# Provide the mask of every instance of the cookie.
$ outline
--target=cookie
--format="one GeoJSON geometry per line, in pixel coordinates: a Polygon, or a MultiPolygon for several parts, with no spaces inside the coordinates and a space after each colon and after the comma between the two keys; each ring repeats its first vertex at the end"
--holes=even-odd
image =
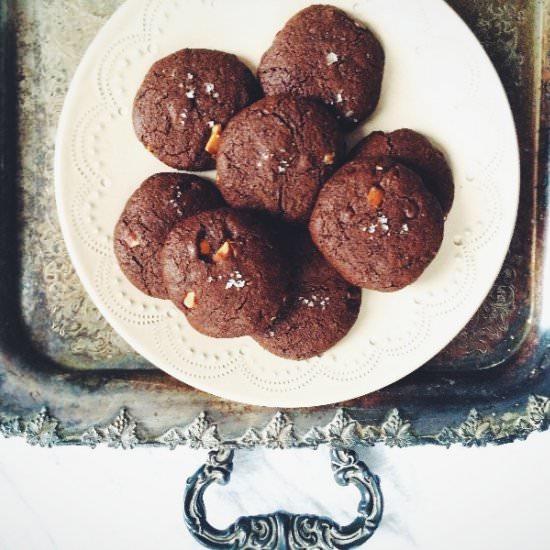
{"type": "Polygon", "coordinates": [[[443,153],[439,150],[423,135],[410,129],[400,129],[389,133],[377,131],[368,135],[355,146],[351,153],[351,158],[361,159],[389,157],[410,168],[420,175],[428,189],[439,201],[445,217],[450,210],[454,200],[454,185],[452,173],[443,153]]]}
{"type": "Polygon", "coordinates": [[[351,130],[373,112],[379,100],[384,68],[384,52],[380,43],[370,31],[335,7],[326,5],[313,5],[299,12],[291,18],[276,36],[271,46],[263,55],[258,70],[258,77],[266,95],[289,93],[294,95],[318,98],[333,109],[346,129],[351,130]]]}
{"type": "Polygon", "coordinates": [[[311,218],[310,229],[313,240],[325,257],[346,280],[360,287],[383,291],[393,291],[403,288],[417,279],[434,258],[442,242],[444,225],[442,210],[436,198],[428,191],[419,176],[403,165],[388,161],[352,161],[340,169],[322,189],[311,218]]]}
{"type": "Polygon", "coordinates": [[[303,360],[320,354],[332,347],[347,334],[357,319],[361,302],[361,291],[347,282],[326,261],[313,244],[307,230],[301,230],[286,237],[286,256],[289,262],[290,281],[284,304],[267,330],[253,336],[260,345],[272,353],[288,359],[303,360]]]}
{"type": "Polygon", "coordinates": [[[207,209],[220,207],[223,203],[221,196],[213,184],[194,175],[171,173],[158,173],[146,179],[128,200],[114,230],[114,252],[121,269],[133,285],[148,295],[159,298],[168,298],[160,268],[159,252],[169,231],[176,222],[185,217],[207,209]]]}
{"type": "Polygon", "coordinates": [[[187,218],[174,227],[167,238],[161,254],[162,271],[169,297],[176,306],[185,313],[190,324],[201,333],[215,337],[236,337],[250,334],[268,326],[280,307],[287,284],[286,270],[283,266],[279,250],[259,223],[248,214],[228,209],[216,209],[187,218]]]}
{"type": "Polygon", "coordinates": [[[261,100],[243,110],[231,120],[222,134],[217,159],[217,184],[227,203],[236,208],[261,209],[289,221],[307,222],[319,189],[340,163],[345,153],[345,142],[334,118],[323,105],[310,99],[287,96],[272,96],[261,100]]]}
{"type": "Polygon", "coordinates": [[[133,109],[133,122],[136,135],[149,151],[167,165],[177,169],[204,170],[213,168],[216,149],[216,136],[233,115],[260,96],[259,86],[252,73],[236,56],[223,52],[204,49],[182,49],[155,62],[148,72],[135,97],[133,109]]]}

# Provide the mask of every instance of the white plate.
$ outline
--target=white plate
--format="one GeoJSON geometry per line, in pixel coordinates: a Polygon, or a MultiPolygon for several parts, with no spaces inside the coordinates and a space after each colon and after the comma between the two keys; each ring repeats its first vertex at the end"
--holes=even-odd
{"type": "Polygon", "coordinates": [[[412,372],[439,351],[460,331],[482,302],[497,275],[508,248],[515,221],[519,190],[518,148],[512,116],[503,88],[489,59],[466,25],[442,0],[336,0],[332,3],[365,22],[381,38],[387,58],[381,101],[375,114],[354,137],[375,129],[388,130],[407,126],[425,133],[445,150],[451,162],[456,184],[456,200],[446,224],[444,241],[438,256],[416,283],[392,295],[365,291],[359,319],[347,337],[321,357],[302,362],[286,361],[264,351],[250,338],[214,340],[196,333],[172,304],[144,296],[127,282],[117,266],[112,250],[112,229],[130,193],[150,174],[168,169],[145,150],[134,135],[131,119],[132,100],[148,68],[155,60],[183,47],[215,48],[235,53],[254,67],[288,17],[311,2],[300,0],[130,0],[116,12],[93,41],[80,64],[66,99],[58,130],[55,165],[57,202],[62,229],[74,266],[91,298],[115,330],[136,350],[154,364],[184,382],[227,399],[278,407],[312,406],[354,398],[385,386],[412,372]]]}

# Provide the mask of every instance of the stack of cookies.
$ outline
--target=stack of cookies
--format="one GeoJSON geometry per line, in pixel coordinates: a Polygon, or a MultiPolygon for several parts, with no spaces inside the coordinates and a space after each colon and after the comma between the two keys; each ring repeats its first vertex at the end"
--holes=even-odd
{"type": "Polygon", "coordinates": [[[114,250],[121,269],[135,286],[150,296],[173,301],[197,331],[213,337],[252,336],[262,347],[284,358],[305,359],[322,353],[344,337],[356,321],[361,303],[361,288],[395,292],[416,280],[436,255],[442,241],[444,220],[453,203],[454,182],[444,155],[419,133],[404,128],[390,133],[372,132],[347,154],[345,136],[372,114],[380,98],[385,52],[372,32],[337,8],[321,4],[304,9],[290,19],[261,58],[257,79],[239,59],[229,53],[200,49],[184,49],[159,60],[150,68],[135,98],[133,116],[136,134],[145,147],[168,166],[185,172],[154,173],[131,195],[114,230],[114,250]],[[190,172],[214,168],[218,169],[215,184],[190,172]]]}

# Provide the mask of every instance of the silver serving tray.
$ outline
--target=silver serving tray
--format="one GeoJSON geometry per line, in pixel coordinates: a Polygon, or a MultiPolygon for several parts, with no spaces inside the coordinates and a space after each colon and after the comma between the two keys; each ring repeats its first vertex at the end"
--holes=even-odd
{"type": "MultiPolygon", "coordinates": [[[[336,448],[382,443],[400,447],[427,443],[447,446],[456,443],[468,446],[509,442],[548,427],[550,403],[549,313],[548,293],[547,190],[549,172],[550,68],[549,32],[550,0],[449,0],[487,49],[504,83],[515,116],[521,150],[522,176],[519,217],[510,250],[494,287],[473,319],[449,346],[425,366],[392,386],[349,402],[288,412],[224,401],[176,381],[144,361],[112,331],[86,296],[70,263],[57,221],[52,174],[55,128],[70,79],[87,45],[121,0],[8,1],[0,2],[0,221],[0,432],[5,436],[22,436],[35,445],[107,445],[126,449],[141,445],[175,448],[179,445],[216,450],[199,476],[192,479],[188,495],[196,497],[204,482],[229,478],[232,449],[307,447],[329,444],[336,448]]],[[[370,536],[381,514],[381,501],[376,504],[375,478],[346,451],[333,455],[333,464],[341,482],[358,482],[366,501],[361,534],[370,536]]],[[[200,518],[199,498],[186,516],[190,527],[197,533],[207,525],[200,518]],[[190,519],[194,508],[197,520],[190,519]]],[[[277,533],[295,524],[283,514],[267,522],[277,533]]],[[[226,546],[214,539],[202,542],[222,548],[226,546]]]]}

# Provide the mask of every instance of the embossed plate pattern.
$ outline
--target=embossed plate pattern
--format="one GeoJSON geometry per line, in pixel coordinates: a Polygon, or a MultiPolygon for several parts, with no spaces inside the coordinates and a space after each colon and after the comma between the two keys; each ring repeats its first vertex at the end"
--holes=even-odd
{"type": "Polygon", "coordinates": [[[285,19],[310,2],[233,0],[229,2],[134,0],[123,5],[105,25],[84,56],[67,96],[58,131],[55,163],[57,207],[69,253],[84,286],[109,323],[145,358],[182,381],[221,397],[254,404],[274,406],[310,406],[349,399],[381,388],[413,371],[445,346],[460,330],[482,302],[498,272],[507,251],[516,216],[519,186],[518,150],[512,116],[498,77],[478,42],[454,12],[440,0],[374,0],[355,2],[344,0],[332,2],[367,23],[381,39],[388,57],[380,108],[355,137],[370,130],[410,126],[428,134],[448,152],[456,182],[456,200],[446,225],[445,239],[438,256],[418,282],[395,294],[365,293],[361,316],[347,338],[321,357],[300,363],[281,360],[260,349],[251,339],[215,340],[196,334],[170,303],[147,298],[134,289],[119,272],[111,248],[111,230],[129,194],[147,175],[167,168],[147,153],[134,136],[130,118],[132,99],[151,62],[181,47],[211,47],[234,52],[254,66],[285,19]]]}

